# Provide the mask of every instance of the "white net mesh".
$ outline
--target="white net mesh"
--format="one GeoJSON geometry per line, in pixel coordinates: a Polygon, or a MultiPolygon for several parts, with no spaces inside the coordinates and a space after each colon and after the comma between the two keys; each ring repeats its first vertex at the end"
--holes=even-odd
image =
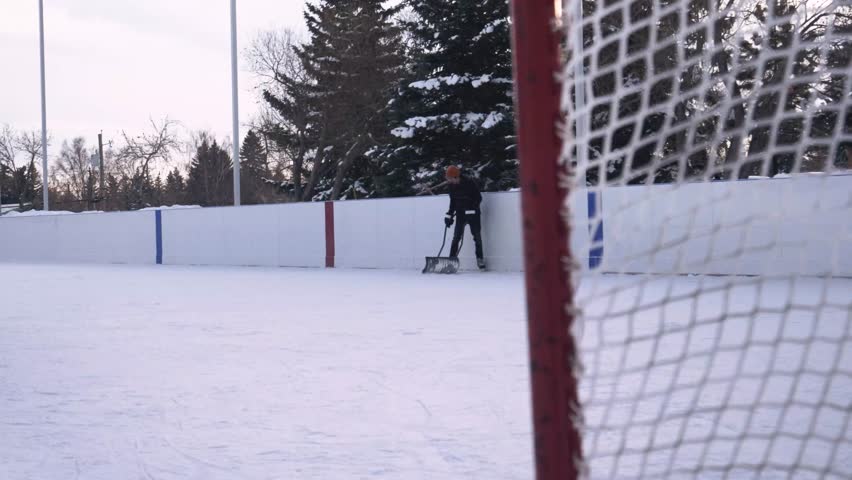
{"type": "Polygon", "coordinates": [[[584,416],[584,454],[591,478],[852,478],[852,170],[852,1],[800,0],[566,0],[563,5],[566,58],[563,103],[567,116],[564,158],[572,165],[570,211],[574,273],[579,289],[574,301],[582,315],[580,337],[583,371],[580,394],[584,416]]]}

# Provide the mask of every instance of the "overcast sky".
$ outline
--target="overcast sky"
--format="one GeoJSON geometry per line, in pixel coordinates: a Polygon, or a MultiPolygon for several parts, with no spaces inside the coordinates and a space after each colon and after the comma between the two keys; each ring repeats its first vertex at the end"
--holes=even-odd
{"type": "MultiPolygon", "coordinates": [[[[150,118],[161,118],[167,115],[193,130],[209,129],[221,137],[230,136],[231,109],[229,0],[44,0],[45,14],[48,128],[54,138],[50,154],[54,156],[61,140],[80,135],[92,143],[101,129],[107,139],[116,139],[119,131],[137,132],[144,128],[150,118]]],[[[0,0],[0,124],[9,123],[19,130],[40,128],[38,0],[0,0]]],[[[241,52],[260,30],[282,27],[304,30],[302,15],[304,0],[237,0],[239,48],[241,52]]],[[[242,122],[248,122],[257,111],[252,76],[240,60],[240,116],[242,122]]]]}

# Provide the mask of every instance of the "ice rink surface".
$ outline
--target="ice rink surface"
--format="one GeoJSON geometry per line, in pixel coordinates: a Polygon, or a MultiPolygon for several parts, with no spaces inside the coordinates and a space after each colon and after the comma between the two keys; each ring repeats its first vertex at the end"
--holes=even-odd
{"type": "MultiPolygon", "coordinates": [[[[0,476],[4,480],[33,479],[532,479],[532,450],[523,281],[521,274],[475,273],[448,276],[386,271],[193,267],[0,265],[0,394],[0,476]]],[[[744,418],[713,415],[716,396],[689,386],[697,379],[714,386],[732,374],[701,363],[704,358],[731,364],[790,361],[795,355],[817,363],[803,370],[828,379],[830,385],[818,391],[827,407],[815,414],[819,438],[834,439],[835,455],[826,459],[825,448],[801,455],[830,474],[852,472],[850,421],[852,346],[849,342],[852,280],[803,280],[760,285],[723,288],[727,280],[686,277],[656,281],[612,276],[584,280],[578,300],[587,311],[583,345],[587,370],[596,376],[583,381],[583,398],[595,404],[586,410],[589,423],[597,426],[586,442],[595,455],[592,478],[632,477],[643,469],[649,479],[668,468],[688,473],[698,455],[680,451],[673,462],[666,449],[691,448],[702,435],[722,436],[712,425],[736,426],[744,418]],[[759,346],[763,344],[745,320],[758,312],[764,334],[786,311],[799,326],[768,337],[764,343],[784,346],[786,337],[823,339],[816,355],[745,350],[739,362],[726,348],[709,358],[702,352],[742,337],[759,346]],[[723,307],[740,326],[724,334],[707,330],[723,307]],[[669,404],[667,420],[700,420],[650,429],[661,404],[669,404]],[[637,342],[627,355],[613,351],[630,334],[637,342]],[[672,359],[686,360],[683,372],[671,371],[672,359]],[[642,443],[669,434],[673,442],[642,443]],[[630,461],[638,451],[646,464],[630,461]]],[[[706,452],[705,467],[726,459],[726,452],[706,452]]],[[[755,419],[754,432],[773,427],[772,419],[755,419]]],[[[781,454],[790,457],[795,448],[780,442],[781,454]]],[[[762,469],[768,479],[780,472],[762,469]]],[[[790,392],[792,408],[801,402],[790,392]]]]}
{"type": "Polygon", "coordinates": [[[0,277],[11,280],[2,287],[0,322],[0,473],[1,479],[194,479],[529,478],[532,463],[522,276],[473,273],[455,276],[424,276],[414,272],[196,267],[76,266],[0,265],[0,277]]]}

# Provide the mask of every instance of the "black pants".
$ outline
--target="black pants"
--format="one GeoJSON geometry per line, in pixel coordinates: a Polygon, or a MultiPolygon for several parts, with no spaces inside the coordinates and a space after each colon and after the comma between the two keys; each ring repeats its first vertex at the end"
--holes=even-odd
{"type": "Polygon", "coordinates": [[[474,214],[466,214],[460,211],[457,215],[450,253],[450,256],[454,258],[458,256],[459,244],[463,236],[466,224],[470,226],[470,230],[475,242],[476,257],[480,259],[484,258],[481,234],[481,214],[478,212],[474,214]]]}

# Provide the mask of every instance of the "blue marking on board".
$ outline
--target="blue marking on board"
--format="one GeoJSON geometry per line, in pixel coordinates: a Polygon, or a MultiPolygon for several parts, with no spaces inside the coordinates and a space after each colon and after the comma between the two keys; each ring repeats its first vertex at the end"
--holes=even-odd
{"type": "Polygon", "coordinates": [[[602,264],[604,252],[603,239],[603,219],[599,218],[599,213],[602,209],[602,195],[598,192],[590,191],[588,194],[588,209],[589,233],[591,238],[591,242],[589,250],[589,269],[596,269],[602,264]]]}
{"type": "Polygon", "coordinates": [[[156,210],[155,213],[156,245],[156,264],[161,265],[163,257],[162,230],[162,214],[161,210],[156,210]]]}

